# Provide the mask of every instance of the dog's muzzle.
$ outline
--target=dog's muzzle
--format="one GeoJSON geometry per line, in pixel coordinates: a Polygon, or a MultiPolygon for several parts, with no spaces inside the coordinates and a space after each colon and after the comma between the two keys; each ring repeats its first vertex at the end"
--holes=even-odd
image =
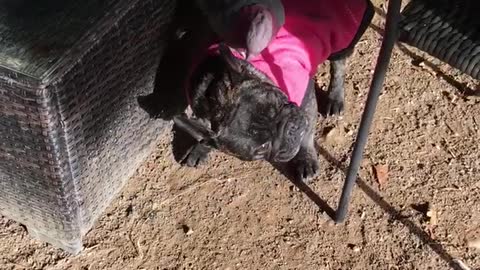
{"type": "Polygon", "coordinates": [[[277,137],[273,142],[271,155],[270,159],[275,162],[286,162],[295,157],[299,150],[307,129],[308,123],[307,117],[305,115],[298,107],[293,104],[288,104],[279,115],[279,119],[277,129],[277,137]]]}

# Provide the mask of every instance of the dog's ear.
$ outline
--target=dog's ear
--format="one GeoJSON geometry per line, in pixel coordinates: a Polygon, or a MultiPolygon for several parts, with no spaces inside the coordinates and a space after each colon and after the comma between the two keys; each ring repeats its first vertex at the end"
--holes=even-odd
{"type": "Polygon", "coordinates": [[[246,63],[240,59],[236,58],[232,53],[229,47],[224,44],[225,43],[220,43],[219,46],[219,50],[220,54],[229,67],[235,71],[239,73],[243,73],[244,67],[246,63]]]}
{"type": "Polygon", "coordinates": [[[173,117],[173,120],[175,124],[176,125],[181,129],[192,136],[193,138],[199,142],[205,142],[212,141],[214,136],[214,132],[199,121],[192,119],[182,115],[178,115],[173,117]]]}

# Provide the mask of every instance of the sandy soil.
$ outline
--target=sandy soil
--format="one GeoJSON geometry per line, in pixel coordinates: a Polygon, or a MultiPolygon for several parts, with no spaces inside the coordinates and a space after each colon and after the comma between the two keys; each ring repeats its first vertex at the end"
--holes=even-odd
{"type": "MultiPolygon", "coordinates": [[[[399,47],[395,49],[384,92],[381,96],[363,164],[358,187],[354,192],[348,222],[334,226],[324,204],[336,207],[354,138],[367,92],[381,39],[377,29],[383,28],[383,18],[377,14],[374,23],[360,43],[350,63],[346,86],[347,108],[343,117],[323,120],[319,123],[317,139],[320,147],[321,173],[308,187],[295,185],[265,162],[246,163],[219,153],[214,154],[210,163],[197,169],[182,168],[173,161],[168,137],[161,142],[85,238],[85,250],[78,256],[72,257],[49,246],[31,239],[21,225],[0,217],[0,269],[287,269],[452,269],[457,258],[473,269],[480,269],[480,250],[469,246],[469,242],[480,238],[480,144],[480,97],[463,97],[462,92],[469,89],[480,91],[479,83],[411,48],[399,47]]],[[[327,66],[321,66],[319,73],[319,86],[324,88],[328,81],[327,66]]]]}

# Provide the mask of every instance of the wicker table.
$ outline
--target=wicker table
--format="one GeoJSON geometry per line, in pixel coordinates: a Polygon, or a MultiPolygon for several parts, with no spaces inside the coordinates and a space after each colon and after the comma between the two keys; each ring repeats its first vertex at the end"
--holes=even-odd
{"type": "Polygon", "coordinates": [[[0,5],[0,214],[24,224],[32,236],[73,253],[78,253],[82,248],[82,237],[92,226],[96,219],[150,151],[166,125],[160,121],[152,121],[138,106],[134,97],[151,92],[156,66],[163,49],[166,26],[170,21],[174,6],[174,0],[143,1],[139,0],[80,0],[1,0],[0,5]]]}

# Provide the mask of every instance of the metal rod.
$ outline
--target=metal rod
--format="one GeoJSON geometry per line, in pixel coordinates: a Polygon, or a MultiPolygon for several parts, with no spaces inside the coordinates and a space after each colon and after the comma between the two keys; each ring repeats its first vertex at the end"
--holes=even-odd
{"type": "Polygon", "coordinates": [[[388,66],[390,61],[392,51],[398,36],[398,27],[401,4],[401,0],[389,0],[384,37],[375,69],[365,107],[361,120],[346,178],[336,213],[335,220],[336,223],[341,223],[345,220],[352,191],[356,181],[358,172],[363,155],[363,153],[368,137],[371,124],[373,120],[379,96],[380,96],[388,66]]]}

